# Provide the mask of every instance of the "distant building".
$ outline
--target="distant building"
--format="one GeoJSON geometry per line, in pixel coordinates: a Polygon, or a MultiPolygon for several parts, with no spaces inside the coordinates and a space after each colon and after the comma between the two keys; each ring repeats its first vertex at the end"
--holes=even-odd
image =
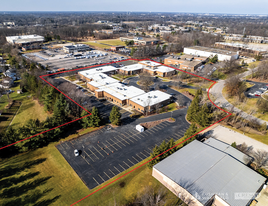
{"type": "Polygon", "coordinates": [[[124,46],[111,46],[111,50],[114,51],[119,51],[120,49],[124,49],[126,47],[124,46]]]}
{"type": "Polygon", "coordinates": [[[257,46],[251,46],[247,44],[239,43],[234,43],[220,42],[216,42],[215,45],[216,46],[220,48],[227,49],[233,49],[241,51],[239,52],[243,52],[250,53],[256,55],[264,54],[268,53],[268,51],[264,49],[257,48],[257,46]]]}
{"type": "Polygon", "coordinates": [[[177,196],[184,200],[189,206],[248,206],[255,197],[256,193],[262,189],[265,183],[266,178],[257,173],[247,166],[251,161],[250,157],[244,154],[227,144],[215,139],[210,138],[203,143],[195,140],[154,166],[152,175],[177,196]]]}
{"type": "Polygon", "coordinates": [[[188,70],[189,70],[192,72],[193,72],[199,67],[205,63],[206,63],[207,59],[208,59],[207,57],[203,57],[190,55],[183,55],[179,56],[171,56],[167,58],[165,58],[164,63],[164,64],[169,65],[174,65],[179,66],[179,69],[188,70]]]}
{"type": "Polygon", "coordinates": [[[13,79],[9,77],[5,77],[5,79],[4,77],[0,83],[0,88],[4,88],[7,89],[13,86],[14,80],[13,79]]]}
{"type": "Polygon", "coordinates": [[[191,47],[185,47],[184,49],[184,53],[190,55],[201,56],[208,57],[212,57],[216,55],[218,56],[218,60],[221,61],[227,60],[238,59],[239,57],[239,56],[238,52],[233,52],[231,51],[214,48],[204,47],[198,46],[195,46],[191,47]]]}
{"type": "Polygon", "coordinates": [[[38,43],[43,43],[44,39],[44,37],[42,36],[37,35],[33,34],[35,35],[30,35],[14,36],[7,36],[6,38],[7,42],[9,42],[11,44],[16,44],[22,46],[27,46],[31,44],[38,43]]]}
{"type": "Polygon", "coordinates": [[[91,48],[87,45],[83,44],[75,44],[77,45],[63,46],[63,51],[66,53],[71,53],[78,52],[89,51],[90,49],[91,48]]]}
{"type": "Polygon", "coordinates": [[[134,41],[134,45],[144,45],[142,46],[149,45],[155,45],[161,42],[160,41],[160,40],[152,38],[136,37],[120,37],[120,40],[123,41],[132,41],[132,40],[134,41]]]}

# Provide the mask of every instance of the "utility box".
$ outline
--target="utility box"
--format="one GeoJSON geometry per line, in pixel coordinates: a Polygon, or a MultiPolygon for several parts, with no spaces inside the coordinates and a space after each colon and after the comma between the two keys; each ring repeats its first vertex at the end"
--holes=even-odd
{"type": "Polygon", "coordinates": [[[144,132],[144,127],[140,125],[136,125],[136,129],[140,132],[144,132]]]}

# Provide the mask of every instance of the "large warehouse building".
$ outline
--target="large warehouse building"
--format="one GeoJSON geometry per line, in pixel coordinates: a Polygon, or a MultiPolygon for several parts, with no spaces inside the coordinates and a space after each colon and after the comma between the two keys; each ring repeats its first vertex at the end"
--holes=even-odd
{"type": "Polygon", "coordinates": [[[188,47],[184,48],[184,53],[190,55],[201,56],[208,57],[212,57],[216,55],[218,56],[218,60],[220,61],[229,60],[237,59],[239,58],[239,54],[236,52],[229,51],[220,49],[205,47],[198,46],[194,46],[192,47],[188,47]]]}
{"type": "Polygon", "coordinates": [[[250,162],[250,158],[227,144],[215,139],[210,138],[203,143],[195,140],[154,166],[153,169],[153,176],[175,194],[190,206],[248,206],[255,197],[255,194],[261,190],[265,184],[266,178],[251,169],[246,165],[250,162]]]}
{"type": "Polygon", "coordinates": [[[41,36],[34,34],[35,35],[30,35],[14,36],[7,36],[6,38],[7,42],[9,42],[11,44],[17,44],[21,46],[29,44],[38,43],[42,43],[44,41],[44,37],[42,36],[41,36]]]}

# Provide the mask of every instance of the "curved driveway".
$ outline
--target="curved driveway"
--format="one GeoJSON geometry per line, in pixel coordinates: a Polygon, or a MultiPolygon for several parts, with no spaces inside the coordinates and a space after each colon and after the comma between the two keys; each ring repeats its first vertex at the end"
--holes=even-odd
{"type": "MultiPolygon", "coordinates": [[[[261,125],[262,124],[265,122],[268,126],[268,122],[250,115],[235,107],[225,99],[222,93],[225,83],[225,80],[219,80],[210,90],[210,94],[214,95],[216,98],[216,100],[214,102],[216,105],[221,107],[225,108],[230,111],[232,110],[232,112],[237,113],[243,118],[249,120],[249,121],[254,119],[258,121],[261,125]]],[[[243,78],[251,74],[251,70],[250,70],[240,74],[241,78],[243,78]]],[[[251,105],[254,106],[256,105],[251,105]]]]}

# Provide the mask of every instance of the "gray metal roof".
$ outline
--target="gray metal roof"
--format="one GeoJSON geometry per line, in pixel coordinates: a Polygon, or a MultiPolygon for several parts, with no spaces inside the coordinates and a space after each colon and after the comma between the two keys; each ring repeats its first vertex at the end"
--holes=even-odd
{"type": "Polygon", "coordinates": [[[195,140],[175,153],[154,166],[154,168],[184,188],[199,200],[203,205],[215,194],[216,194],[232,206],[245,206],[252,198],[255,193],[262,185],[265,181],[265,178],[249,168],[238,160],[226,153],[207,144],[195,140]],[[247,193],[247,198],[237,198],[238,193],[247,193]]]}
{"type": "Polygon", "coordinates": [[[209,138],[203,143],[209,145],[214,148],[219,150],[228,154],[239,161],[245,164],[248,164],[253,158],[245,154],[234,148],[230,145],[217,139],[213,138],[209,138]]]}

